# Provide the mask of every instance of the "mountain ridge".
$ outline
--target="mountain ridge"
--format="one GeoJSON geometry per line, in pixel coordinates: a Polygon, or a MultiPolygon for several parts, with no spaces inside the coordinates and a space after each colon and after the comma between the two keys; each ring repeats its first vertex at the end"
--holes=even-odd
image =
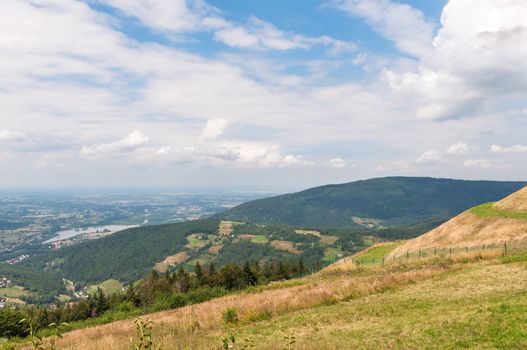
{"type": "Polygon", "coordinates": [[[302,191],[246,202],[214,217],[228,220],[252,222],[262,224],[282,224],[311,227],[376,228],[402,226],[432,219],[441,219],[446,220],[475,205],[499,199],[527,185],[526,182],[508,181],[463,180],[423,177],[384,177],[339,184],[333,184],[315,187],[302,191]]]}

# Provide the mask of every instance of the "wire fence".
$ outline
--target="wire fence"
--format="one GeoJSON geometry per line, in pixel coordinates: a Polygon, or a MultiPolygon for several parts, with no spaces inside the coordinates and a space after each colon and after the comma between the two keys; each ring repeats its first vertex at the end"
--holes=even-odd
{"type": "Polygon", "coordinates": [[[373,264],[382,264],[404,260],[406,259],[453,255],[467,253],[501,252],[505,256],[518,253],[527,252],[527,240],[514,240],[516,241],[511,241],[496,243],[492,243],[477,245],[470,245],[462,246],[458,245],[450,247],[435,247],[416,250],[409,250],[397,256],[389,254],[380,257],[376,256],[350,257],[345,260],[351,259],[351,261],[360,265],[373,264]]]}

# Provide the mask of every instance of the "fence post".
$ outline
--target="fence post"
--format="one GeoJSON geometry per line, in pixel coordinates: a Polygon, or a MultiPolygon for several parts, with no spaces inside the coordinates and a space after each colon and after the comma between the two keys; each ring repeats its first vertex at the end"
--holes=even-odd
{"type": "Polygon", "coordinates": [[[409,258],[409,252],[407,249],[407,254],[406,255],[408,260],[409,258]]]}
{"type": "Polygon", "coordinates": [[[466,252],[468,252],[468,246],[466,246],[466,252]]]}
{"type": "Polygon", "coordinates": [[[395,258],[396,259],[394,254],[393,257],[393,262],[395,262],[395,258]]]}
{"type": "Polygon", "coordinates": [[[372,257],[372,264],[375,264],[375,257],[372,257]]]}
{"type": "Polygon", "coordinates": [[[452,249],[450,246],[449,250],[449,254],[452,254],[452,249]]]}
{"type": "Polygon", "coordinates": [[[382,264],[383,266],[385,262],[385,258],[383,255],[382,260],[382,264]]]}
{"type": "Polygon", "coordinates": [[[504,243],[504,253],[506,257],[508,252],[507,249],[507,243],[504,243]]]}
{"type": "Polygon", "coordinates": [[[483,252],[485,249],[485,245],[483,243],[482,248],[483,252]]]}

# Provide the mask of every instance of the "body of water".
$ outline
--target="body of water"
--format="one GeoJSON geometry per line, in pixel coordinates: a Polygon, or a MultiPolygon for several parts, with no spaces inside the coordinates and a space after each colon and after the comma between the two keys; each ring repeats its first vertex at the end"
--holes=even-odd
{"type": "Polygon", "coordinates": [[[51,243],[57,241],[71,238],[81,234],[101,232],[104,232],[105,230],[109,231],[113,233],[137,226],[138,225],[104,225],[106,226],[101,226],[82,228],[71,229],[57,232],[56,236],[42,243],[51,243]]]}

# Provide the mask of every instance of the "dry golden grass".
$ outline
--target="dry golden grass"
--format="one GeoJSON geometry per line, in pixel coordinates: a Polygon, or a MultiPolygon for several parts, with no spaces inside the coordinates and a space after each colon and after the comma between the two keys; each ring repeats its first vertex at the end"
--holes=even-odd
{"type": "Polygon", "coordinates": [[[221,244],[217,244],[212,246],[208,249],[208,252],[211,254],[218,254],[221,249],[224,246],[221,244]]]}
{"type": "Polygon", "coordinates": [[[423,250],[438,248],[458,248],[473,247],[496,244],[518,240],[523,240],[527,239],[527,220],[519,220],[510,218],[496,217],[480,217],[468,211],[466,211],[435,229],[423,235],[408,241],[397,248],[392,252],[390,256],[400,256],[405,255],[407,251],[412,252],[423,250]]]}
{"type": "Polygon", "coordinates": [[[493,205],[495,207],[501,210],[525,211],[527,211],[527,187],[522,189],[503,199],[493,205]]]}
{"type": "MultiPolygon", "coordinates": [[[[466,211],[433,230],[414,239],[408,241],[394,250],[390,256],[401,256],[409,252],[415,252],[421,250],[430,250],[436,248],[461,248],[497,244],[513,241],[518,241],[527,239],[527,220],[518,219],[509,215],[478,215],[477,208],[466,211]]],[[[492,207],[504,211],[522,213],[527,210],[527,186],[500,201],[493,204],[492,207]]]]}
{"type": "Polygon", "coordinates": [[[243,234],[239,235],[239,238],[243,239],[250,240],[256,237],[256,235],[250,234],[243,234]]]}
{"type": "Polygon", "coordinates": [[[295,249],[294,242],[289,241],[277,240],[272,240],[271,244],[275,249],[289,252],[293,254],[301,254],[302,252],[296,248],[295,249]]]}
{"type": "MultiPolygon", "coordinates": [[[[154,336],[164,349],[211,349],[213,344],[220,344],[219,340],[225,332],[221,314],[228,308],[236,308],[241,324],[247,324],[263,315],[270,315],[274,317],[292,312],[354,299],[411,284],[428,279],[450,269],[458,267],[457,262],[492,258],[494,253],[488,251],[485,256],[478,254],[463,254],[452,256],[442,260],[429,258],[411,259],[383,266],[359,267],[351,263],[344,263],[333,265],[316,274],[300,280],[275,284],[266,288],[259,292],[227,296],[204,303],[169,311],[148,315],[155,323],[154,336]]],[[[58,343],[58,349],[82,349],[89,350],[112,349],[130,349],[129,339],[135,335],[132,320],[127,320],[66,333],[58,343]]]]}
{"type": "Polygon", "coordinates": [[[313,230],[305,230],[297,229],[296,228],[295,233],[303,235],[310,235],[317,236],[317,237],[321,235],[319,231],[313,230]]]}
{"type": "Polygon", "coordinates": [[[184,262],[189,258],[187,253],[185,252],[181,252],[174,255],[166,257],[162,262],[155,264],[154,269],[159,272],[163,273],[167,271],[167,270],[171,265],[180,264],[184,262]]]}

